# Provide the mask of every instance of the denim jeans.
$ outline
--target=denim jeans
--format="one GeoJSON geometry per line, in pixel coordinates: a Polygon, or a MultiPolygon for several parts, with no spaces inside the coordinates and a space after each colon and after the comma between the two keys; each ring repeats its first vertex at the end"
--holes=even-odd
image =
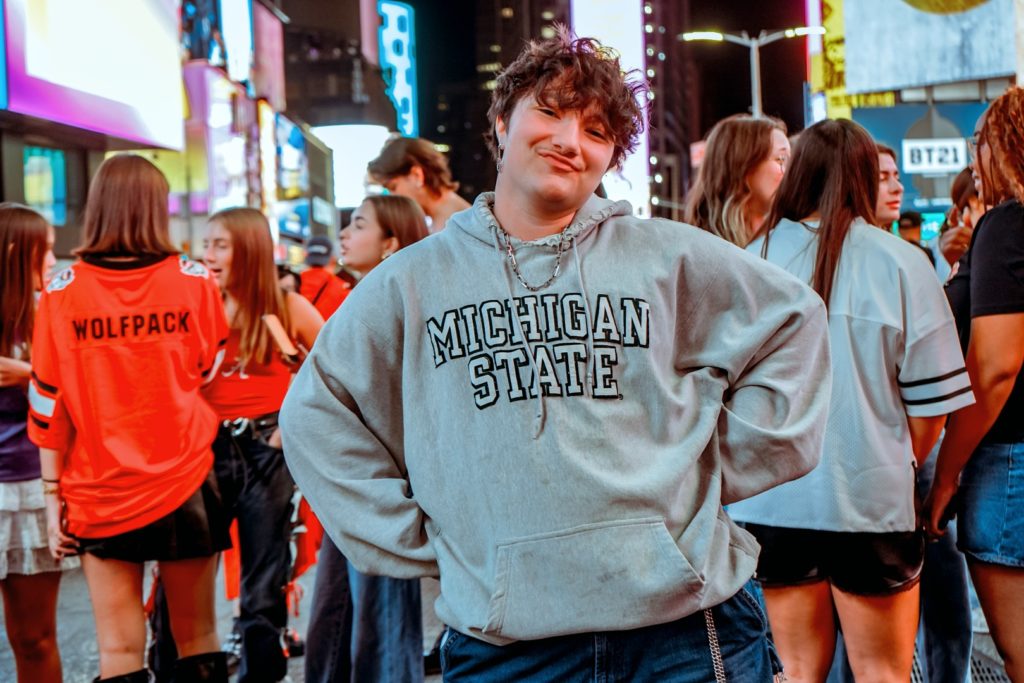
{"type": "Polygon", "coordinates": [[[419,581],[367,575],[358,572],[326,535],[318,557],[317,574],[306,641],[305,674],[306,683],[421,683],[424,677],[423,668],[422,618],[419,581]]]}
{"type": "MultiPolygon", "coordinates": [[[[214,469],[224,504],[230,515],[238,521],[240,564],[240,611],[238,625],[242,638],[242,652],[238,678],[239,683],[279,682],[288,673],[282,635],[287,623],[286,588],[291,573],[291,550],[290,545],[294,484],[280,449],[269,446],[266,442],[272,428],[260,434],[248,428],[235,435],[233,427],[221,426],[214,443],[214,469]]],[[[173,643],[169,628],[154,629],[154,641],[151,647],[151,666],[162,681],[169,672],[173,643]]],[[[159,593],[150,623],[166,625],[166,604],[159,593]]]]}
{"type": "MultiPolygon", "coordinates": [[[[968,588],[968,575],[964,557],[956,548],[956,521],[950,523],[946,535],[926,546],[924,564],[920,585],[921,613],[916,646],[923,681],[927,683],[962,683],[968,679],[973,638],[968,588]]],[[[933,481],[940,440],[917,474],[917,495],[922,501],[927,494],[933,481]]],[[[845,647],[840,636],[829,683],[853,683],[854,679],[846,657],[845,647]]]]}
{"type": "MultiPolygon", "coordinates": [[[[446,631],[440,650],[445,683],[496,683],[508,681],[579,683],[625,681],[637,683],[712,683],[716,681],[708,623],[703,611],[672,622],[625,631],[577,634],[530,641],[519,641],[503,646],[492,645],[450,629],[446,631]]],[[[710,609],[721,654],[725,678],[730,683],[771,683],[776,670],[777,661],[766,633],[767,623],[763,612],[755,599],[744,589],[725,602],[710,609]]]]}
{"type": "Polygon", "coordinates": [[[973,560],[1024,570],[1024,442],[1006,444],[992,443],[982,444],[975,450],[963,471],[960,484],[961,506],[959,513],[959,549],[973,560]]]}

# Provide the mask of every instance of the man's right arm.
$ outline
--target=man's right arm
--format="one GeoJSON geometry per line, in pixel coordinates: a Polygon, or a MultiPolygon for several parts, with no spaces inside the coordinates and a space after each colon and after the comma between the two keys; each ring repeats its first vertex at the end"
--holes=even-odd
{"type": "MultiPolygon", "coordinates": [[[[280,414],[285,457],[293,477],[333,541],[361,572],[403,578],[437,575],[436,559],[424,529],[425,514],[412,496],[404,459],[401,381],[402,363],[401,324],[396,320],[390,329],[372,329],[359,317],[367,308],[352,300],[345,312],[333,317],[323,329],[311,353],[295,377],[280,414]]],[[[378,323],[386,319],[378,307],[373,322],[378,323]]]]}

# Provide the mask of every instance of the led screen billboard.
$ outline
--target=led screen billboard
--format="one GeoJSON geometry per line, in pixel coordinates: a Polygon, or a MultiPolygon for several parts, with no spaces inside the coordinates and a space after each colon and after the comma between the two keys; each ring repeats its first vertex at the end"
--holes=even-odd
{"type": "Polygon", "coordinates": [[[276,154],[278,197],[283,200],[304,196],[309,190],[309,169],[306,151],[306,145],[302,129],[283,115],[279,114],[276,117],[276,154]]]}
{"type": "Polygon", "coordinates": [[[65,154],[62,150],[25,145],[23,155],[25,203],[42,214],[53,226],[63,226],[67,219],[67,190],[65,154]]]}
{"type": "Polygon", "coordinates": [[[184,145],[183,114],[184,108],[179,47],[178,3],[174,0],[138,0],[114,2],[83,2],[79,0],[5,0],[8,110],[144,144],[181,150],[184,145]]]}
{"type": "Polygon", "coordinates": [[[914,87],[959,81],[976,80],[1013,74],[1015,69],[1014,0],[961,0],[957,2],[944,2],[937,0],[857,0],[845,2],[843,10],[846,27],[846,89],[854,93],[914,87]]]}
{"type": "Polygon", "coordinates": [[[253,50],[254,46],[253,33],[253,9],[251,0],[220,0],[220,23],[226,51],[226,69],[230,78],[237,82],[248,82],[252,76],[253,50]]]}

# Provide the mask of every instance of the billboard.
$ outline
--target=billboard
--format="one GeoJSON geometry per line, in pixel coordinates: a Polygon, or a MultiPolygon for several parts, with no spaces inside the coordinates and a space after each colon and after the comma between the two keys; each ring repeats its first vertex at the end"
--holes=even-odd
{"type": "Polygon", "coordinates": [[[138,0],[118,2],[83,2],[79,0],[4,0],[6,42],[8,110],[147,145],[181,150],[184,145],[184,106],[179,49],[178,1],[174,0],[138,0]]]}
{"type": "Polygon", "coordinates": [[[254,46],[253,29],[253,13],[252,0],[220,0],[220,22],[226,53],[226,69],[230,79],[237,82],[248,82],[252,77],[252,70],[254,46]]]}
{"type": "MultiPolygon", "coordinates": [[[[645,32],[643,7],[640,0],[578,0],[571,4],[571,16],[572,28],[577,35],[594,37],[619,53],[621,67],[624,72],[636,71],[643,74],[645,70],[645,32]]],[[[639,137],[636,151],[625,159],[621,172],[613,170],[605,175],[603,182],[608,197],[615,200],[625,199],[630,202],[636,215],[650,216],[650,195],[649,162],[654,165],[657,160],[653,157],[649,158],[649,144],[646,132],[639,137]]],[[[646,119],[646,99],[641,104],[646,119]]]]}
{"type": "Polygon", "coordinates": [[[968,165],[967,139],[972,135],[976,121],[986,108],[985,103],[963,103],[902,105],[886,108],[853,109],[853,120],[865,127],[875,140],[887,145],[896,151],[899,158],[897,162],[905,189],[904,207],[924,213],[941,212],[951,206],[949,192],[953,178],[968,165]]]}
{"type": "Polygon", "coordinates": [[[228,79],[222,71],[203,62],[196,61],[186,64],[184,73],[188,92],[191,115],[187,123],[190,141],[197,140],[197,148],[205,152],[205,167],[191,174],[190,188],[208,188],[207,192],[198,199],[193,195],[192,210],[196,213],[213,213],[222,209],[260,204],[253,187],[259,187],[258,133],[255,104],[246,97],[242,87],[228,79]]]}
{"type": "Polygon", "coordinates": [[[397,114],[399,132],[412,138],[418,135],[418,117],[414,12],[410,5],[392,0],[379,0],[378,9],[382,22],[379,30],[380,64],[387,86],[386,92],[392,102],[397,114]]]}
{"type": "Polygon", "coordinates": [[[369,162],[378,156],[390,133],[385,126],[351,124],[313,127],[311,132],[333,152],[334,194],[335,205],[340,208],[346,208],[358,206],[366,195],[366,168],[369,162]]]}
{"type": "Polygon", "coordinates": [[[807,24],[811,26],[822,25],[826,31],[824,36],[812,35],[807,38],[809,89],[807,93],[805,124],[810,125],[825,118],[851,118],[853,107],[889,107],[896,104],[896,93],[891,91],[852,93],[848,91],[846,80],[847,62],[845,6],[844,0],[807,0],[806,7],[807,24]]]}
{"type": "Polygon", "coordinates": [[[278,198],[284,200],[305,196],[309,191],[309,171],[304,134],[301,128],[282,114],[277,114],[275,130],[276,146],[276,159],[278,198]]]}
{"type": "Polygon", "coordinates": [[[255,4],[253,8],[254,43],[253,84],[256,96],[267,100],[275,111],[282,111],[286,110],[285,85],[285,76],[284,33],[282,21],[263,5],[255,4]]]}
{"type": "Polygon", "coordinates": [[[42,214],[54,226],[64,226],[67,220],[67,188],[65,155],[63,150],[25,145],[23,155],[25,203],[42,214]]]}
{"type": "Polygon", "coordinates": [[[1009,0],[857,0],[845,2],[846,42],[846,88],[853,93],[916,87],[951,82],[976,80],[1012,75],[1015,69],[1014,2],[1009,0]]]}

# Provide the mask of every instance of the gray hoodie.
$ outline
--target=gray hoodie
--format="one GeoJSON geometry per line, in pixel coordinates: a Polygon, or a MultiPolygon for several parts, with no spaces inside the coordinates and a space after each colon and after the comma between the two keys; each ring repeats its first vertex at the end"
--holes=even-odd
{"type": "Polygon", "coordinates": [[[371,272],[327,323],[290,390],[280,414],[287,465],[332,539],[361,572],[399,577],[441,576],[437,616],[456,630],[495,644],[581,632],[630,629],[674,620],[732,597],[754,572],[759,548],[752,537],[732,522],[721,507],[802,475],[818,463],[830,393],[829,352],[825,308],[815,292],[782,270],[692,226],[633,218],[628,204],[591,197],[563,233],[531,242],[512,241],[523,278],[535,285],[551,276],[562,241],[561,270],[549,287],[535,293],[523,288],[510,267],[491,209],[494,195],[486,194],[450,220],[447,229],[399,252],[371,272]]]}

